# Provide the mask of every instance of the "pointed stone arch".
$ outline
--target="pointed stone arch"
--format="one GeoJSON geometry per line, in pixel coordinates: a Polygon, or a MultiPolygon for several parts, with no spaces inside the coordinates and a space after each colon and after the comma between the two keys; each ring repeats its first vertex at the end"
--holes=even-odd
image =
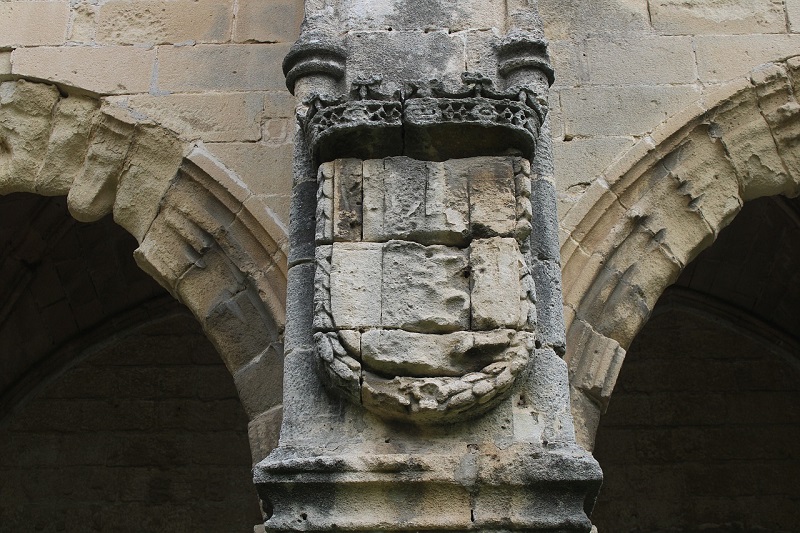
{"type": "Polygon", "coordinates": [[[205,150],[202,144],[183,141],[173,132],[126,109],[110,105],[93,96],[62,93],[55,85],[19,80],[0,83],[0,194],[28,192],[49,196],[66,195],[70,212],[78,221],[91,222],[112,213],[114,221],[135,237],[139,245],[134,255],[136,263],[192,311],[233,375],[243,405],[250,419],[253,446],[261,444],[265,425],[279,424],[281,391],[265,394],[261,384],[266,381],[279,387],[282,379],[282,340],[285,312],[287,231],[279,219],[239,178],[205,150]]]}
{"type": "Polygon", "coordinates": [[[666,122],[608,167],[561,220],[561,251],[567,335],[567,349],[573,408],[581,444],[591,450],[599,417],[608,402],[629,344],[645,323],[658,298],[697,254],[712,244],[721,230],[733,220],[745,201],[769,195],[800,195],[800,109],[795,90],[800,87],[800,56],[760,66],[747,77],[723,85],[666,122]]]}

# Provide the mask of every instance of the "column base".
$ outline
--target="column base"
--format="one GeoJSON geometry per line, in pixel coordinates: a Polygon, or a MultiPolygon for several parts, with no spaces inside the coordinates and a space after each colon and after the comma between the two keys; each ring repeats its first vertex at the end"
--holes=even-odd
{"type": "Polygon", "coordinates": [[[437,455],[431,454],[334,455],[310,456],[299,450],[279,448],[254,468],[255,482],[269,516],[265,524],[267,532],[312,531],[374,531],[411,532],[415,531],[552,532],[588,532],[592,529],[588,516],[602,480],[600,468],[592,456],[579,447],[545,448],[516,444],[502,450],[494,446],[469,445],[462,454],[437,455]]]}

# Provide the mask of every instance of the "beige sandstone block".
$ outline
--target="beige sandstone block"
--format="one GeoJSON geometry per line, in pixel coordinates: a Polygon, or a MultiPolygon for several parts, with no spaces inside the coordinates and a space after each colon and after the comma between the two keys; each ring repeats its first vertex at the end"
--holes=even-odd
{"type": "Polygon", "coordinates": [[[800,32],[800,0],[784,0],[785,8],[790,31],[794,33],[800,32]]]}
{"type": "Polygon", "coordinates": [[[269,233],[277,238],[286,235],[289,218],[291,182],[292,178],[291,171],[292,149],[291,145],[269,145],[258,143],[207,143],[203,148],[225,168],[227,182],[241,180],[237,185],[241,193],[251,195],[246,202],[252,205],[273,231],[269,233]]]}
{"type": "Polygon", "coordinates": [[[298,37],[304,13],[302,0],[244,0],[239,2],[233,36],[234,42],[294,42],[298,37]]]}
{"type": "Polygon", "coordinates": [[[227,42],[230,35],[233,16],[233,1],[227,0],[111,0],[100,7],[96,38],[98,42],[112,44],[154,44],[191,42],[210,43],[227,42]]]}
{"type": "Polygon", "coordinates": [[[473,239],[470,247],[471,291],[471,325],[473,330],[486,330],[506,327],[521,328],[527,318],[527,307],[522,314],[521,298],[522,292],[520,266],[521,256],[517,242],[512,238],[473,239]]]}
{"type": "Polygon", "coordinates": [[[693,85],[676,85],[670,86],[588,87],[569,89],[563,89],[560,95],[564,117],[566,133],[570,135],[584,135],[588,136],[603,135],[640,135],[651,130],[700,96],[699,89],[693,85]]]}
{"type": "Polygon", "coordinates": [[[11,51],[0,51],[0,82],[9,79],[12,71],[11,58],[11,51]]]}
{"type": "Polygon", "coordinates": [[[72,96],[60,100],[54,114],[54,121],[44,161],[37,177],[36,189],[38,193],[48,195],[65,195],[76,178],[82,174],[85,159],[89,146],[91,129],[97,118],[99,103],[95,98],[72,96]]]}
{"type": "Polygon", "coordinates": [[[653,26],[659,33],[687,35],[692,34],[717,34],[783,33],[786,28],[783,0],[712,0],[688,2],[684,0],[651,0],[650,5],[651,18],[653,26]]]}
{"type": "Polygon", "coordinates": [[[102,94],[112,94],[148,92],[152,76],[155,51],[136,47],[74,47],[52,47],[18,48],[12,52],[12,72],[16,75],[46,79],[102,94]]]}
{"type": "Polygon", "coordinates": [[[73,217],[80,221],[88,222],[97,220],[110,212],[114,202],[118,180],[123,168],[133,137],[135,126],[134,122],[121,111],[110,107],[107,112],[103,112],[94,131],[81,175],[77,176],[68,194],[68,207],[73,217]]]}
{"type": "Polygon", "coordinates": [[[264,116],[268,118],[288,118],[293,119],[295,115],[295,109],[296,101],[294,97],[285,90],[267,92],[265,96],[264,111],[264,116]]]}
{"type": "MultiPolygon", "coordinates": [[[[257,194],[253,196],[253,199],[259,199],[265,208],[269,210],[274,217],[276,221],[283,225],[284,227],[288,227],[289,222],[291,198],[291,194],[287,192],[286,194],[282,194],[278,193],[274,194],[257,194]]],[[[283,232],[284,236],[287,232],[283,232]]]]}
{"type": "Polygon", "coordinates": [[[95,41],[97,22],[97,18],[99,6],[91,3],[91,0],[84,0],[72,5],[71,22],[69,26],[68,40],[74,43],[80,43],[89,44],[95,41]]]}
{"type": "Polygon", "coordinates": [[[277,145],[258,143],[249,143],[234,142],[230,143],[206,143],[206,148],[237,175],[248,187],[255,194],[264,195],[287,194],[291,191],[292,177],[292,164],[293,150],[292,145],[277,145]]]}
{"type": "Polygon", "coordinates": [[[576,138],[566,142],[553,142],[553,148],[558,190],[571,194],[582,188],[585,190],[594,179],[602,174],[603,170],[621,153],[633,146],[635,140],[630,137],[595,137],[591,138],[576,138]]]}
{"type": "Polygon", "coordinates": [[[548,52],[550,56],[552,65],[555,71],[555,82],[554,87],[572,86],[581,82],[585,76],[580,47],[574,41],[562,40],[557,41],[550,41],[548,48],[548,52]]]}
{"type": "Polygon", "coordinates": [[[261,118],[263,110],[263,95],[258,93],[213,93],[209,94],[176,94],[156,96],[146,95],[133,96],[127,99],[128,106],[135,111],[146,115],[185,138],[194,139],[201,139],[207,142],[244,141],[258,141],[261,135],[261,118]]]}
{"type": "Polygon", "coordinates": [[[0,47],[25,46],[57,45],[65,42],[69,12],[69,3],[65,1],[44,2],[40,1],[14,1],[12,2],[0,2],[0,47]]]}
{"type": "Polygon", "coordinates": [[[702,82],[722,82],[748,73],[755,67],[763,63],[778,60],[791,55],[795,55],[800,48],[800,35],[733,35],[731,36],[703,36],[696,38],[696,49],[699,77],[702,82]]]}
{"type": "Polygon", "coordinates": [[[469,278],[466,271],[469,263],[466,251],[457,248],[437,245],[427,246],[405,241],[390,241],[384,246],[382,272],[382,309],[381,322],[384,327],[400,328],[408,331],[445,333],[469,329],[470,311],[469,278]]]}
{"type": "Polygon", "coordinates": [[[647,33],[651,32],[648,9],[648,0],[539,0],[539,11],[545,26],[545,35],[552,40],[575,40],[589,33],[613,33],[618,34],[647,33]]]}
{"type": "Polygon", "coordinates": [[[594,38],[587,41],[588,82],[595,84],[626,85],[640,84],[645,85],[691,83],[696,80],[695,65],[692,47],[692,39],[688,37],[679,37],[666,36],[662,37],[634,38],[613,41],[606,38],[594,38]]]}
{"type": "Polygon", "coordinates": [[[214,90],[237,91],[285,90],[284,77],[281,68],[283,57],[288,53],[289,44],[252,44],[248,45],[204,45],[159,48],[159,67],[158,90],[173,92],[189,92],[214,90]]]}
{"type": "Polygon", "coordinates": [[[5,193],[20,191],[31,191],[48,145],[53,118],[53,109],[59,100],[58,90],[50,85],[18,81],[10,81],[0,84],[0,189],[5,193]]]}
{"type": "Polygon", "coordinates": [[[141,241],[158,212],[163,197],[176,174],[184,155],[184,145],[170,132],[161,127],[147,124],[138,124],[134,142],[126,158],[125,168],[119,178],[114,205],[114,220],[134,236],[137,241],[141,241]]]}
{"type": "Polygon", "coordinates": [[[381,315],[381,298],[383,243],[333,243],[331,278],[331,308],[335,325],[339,328],[347,328],[376,327],[380,325],[381,315]]]}

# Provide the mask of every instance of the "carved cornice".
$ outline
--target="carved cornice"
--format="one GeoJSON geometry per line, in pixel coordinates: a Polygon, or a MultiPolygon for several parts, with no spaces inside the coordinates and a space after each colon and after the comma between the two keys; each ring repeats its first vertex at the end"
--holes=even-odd
{"type": "Polygon", "coordinates": [[[401,155],[427,160],[437,160],[478,155],[502,155],[515,150],[527,157],[532,157],[547,110],[546,102],[528,87],[514,86],[505,91],[495,91],[492,80],[478,74],[464,73],[462,77],[463,87],[456,91],[447,91],[439,80],[408,83],[403,91],[387,94],[379,92],[380,78],[356,80],[349,95],[336,97],[314,94],[305,101],[309,111],[300,120],[310,148],[316,159],[321,162],[341,157],[356,157],[364,159],[401,155]]]}

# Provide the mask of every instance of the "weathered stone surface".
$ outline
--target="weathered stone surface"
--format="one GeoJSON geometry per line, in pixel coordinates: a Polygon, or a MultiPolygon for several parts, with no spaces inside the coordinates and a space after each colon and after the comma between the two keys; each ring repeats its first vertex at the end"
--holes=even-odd
{"type": "Polygon", "coordinates": [[[383,260],[382,326],[414,331],[429,332],[448,332],[469,329],[469,280],[467,274],[468,259],[465,252],[456,248],[436,245],[424,246],[415,243],[399,241],[391,241],[385,245],[383,260]]]}
{"type": "Polygon", "coordinates": [[[516,241],[511,238],[491,238],[475,240],[471,243],[470,254],[471,284],[471,311],[472,329],[485,330],[505,327],[520,328],[527,322],[529,300],[523,297],[521,278],[527,268],[516,241]]]}
{"type": "Polygon", "coordinates": [[[381,323],[383,244],[369,243],[334,243],[332,249],[331,284],[331,306],[335,327],[342,328],[378,327],[381,323]]]}
{"type": "Polygon", "coordinates": [[[95,99],[74,96],[60,101],[55,112],[54,121],[45,157],[36,180],[36,190],[43,194],[65,194],[76,178],[82,171],[90,140],[90,132],[97,118],[99,105],[95,99]]]}
{"type": "Polygon", "coordinates": [[[735,0],[700,2],[688,2],[680,0],[658,0],[650,3],[651,20],[655,29],[661,33],[670,34],[716,34],[780,33],[785,30],[786,21],[782,2],[774,0],[735,0]]]}
{"type": "Polygon", "coordinates": [[[230,35],[233,18],[233,2],[229,0],[220,1],[216,0],[112,0],[100,6],[96,38],[98,42],[117,44],[152,44],[198,42],[203,43],[228,41],[230,35]]]}
{"type": "Polygon", "coordinates": [[[469,184],[469,217],[471,234],[474,238],[496,236],[512,236],[516,228],[516,201],[513,165],[508,158],[473,158],[464,160],[452,160],[446,163],[452,173],[465,176],[469,184]]]}
{"type": "Polygon", "coordinates": [[[69,5],[65,2],[3,2],[0,6],[0,47],[57,45],[65,42],[67,26],[69,15],[69,5]]]}
{"type": "Polygon", "coordinates": [[[17,82],[3,82],[0,86],[0,186],[6,193],[33,189],[41,163],[41,156],[47,149],[53,118],[53,110],[60,99],[57,90],[51,86],[21,81],[17,82]]]}
{"type": "Polygon", "coordinates": [[[164,91],[184,92],[226,90],[275,90],[284,88],[284,78],[280,70],[281,61],[288,51],[288,46],[283,44],[218,45],[199,45],[191,47],[164,47],[159,52],[159,67],[158,88],[164,91]]]}
{"type": "Polygon", "coordinates": [[[448,171],[445,164],[419,161],[403,157],[382,159],[364,162],[364,240],[385,241],[391,239],[406,239],[428,244],[441,244],[464,245],[468,232],[468,200],[467,181],[464,177],[448,171]]]}
{"type": "Polygon", "coordinates": [[[246,1],[238,5],[237,16],[233,36],[234,42],[293,42],[298,36],[303,16],[303,2],[298,0],[246,1]]]}
{"type": "Polygon", "coordinates": [[[398,330],[370,330],[361,335],[361,350],[363,362],[370,370],[386,376],[404,375],[421,377],[460,376],[467,372],[475,372],[488,365],[501,359],[515,332],[511,330],[500,330],[482,333],[476,332],[459,332],[437,335],[415,333],[398,330]]]}
{"type": "Polygon", "coordinates": [[[41,47],[17,48],[12,53],[12,74],[50,80],[102,94],[145,93],[150,89],[155,58],[155,50],[126,46],[112,46],[100,47],[73,46],[69,47],[41,47]]]}
{"type": "Polygon", "coordinates": [[[337,159],[334,163],[333,192],[333,238],[337,241],[360,241],[362,237],[362,206],[363,202],[362,185],[362,161],[354,159],[337,159]]]}

